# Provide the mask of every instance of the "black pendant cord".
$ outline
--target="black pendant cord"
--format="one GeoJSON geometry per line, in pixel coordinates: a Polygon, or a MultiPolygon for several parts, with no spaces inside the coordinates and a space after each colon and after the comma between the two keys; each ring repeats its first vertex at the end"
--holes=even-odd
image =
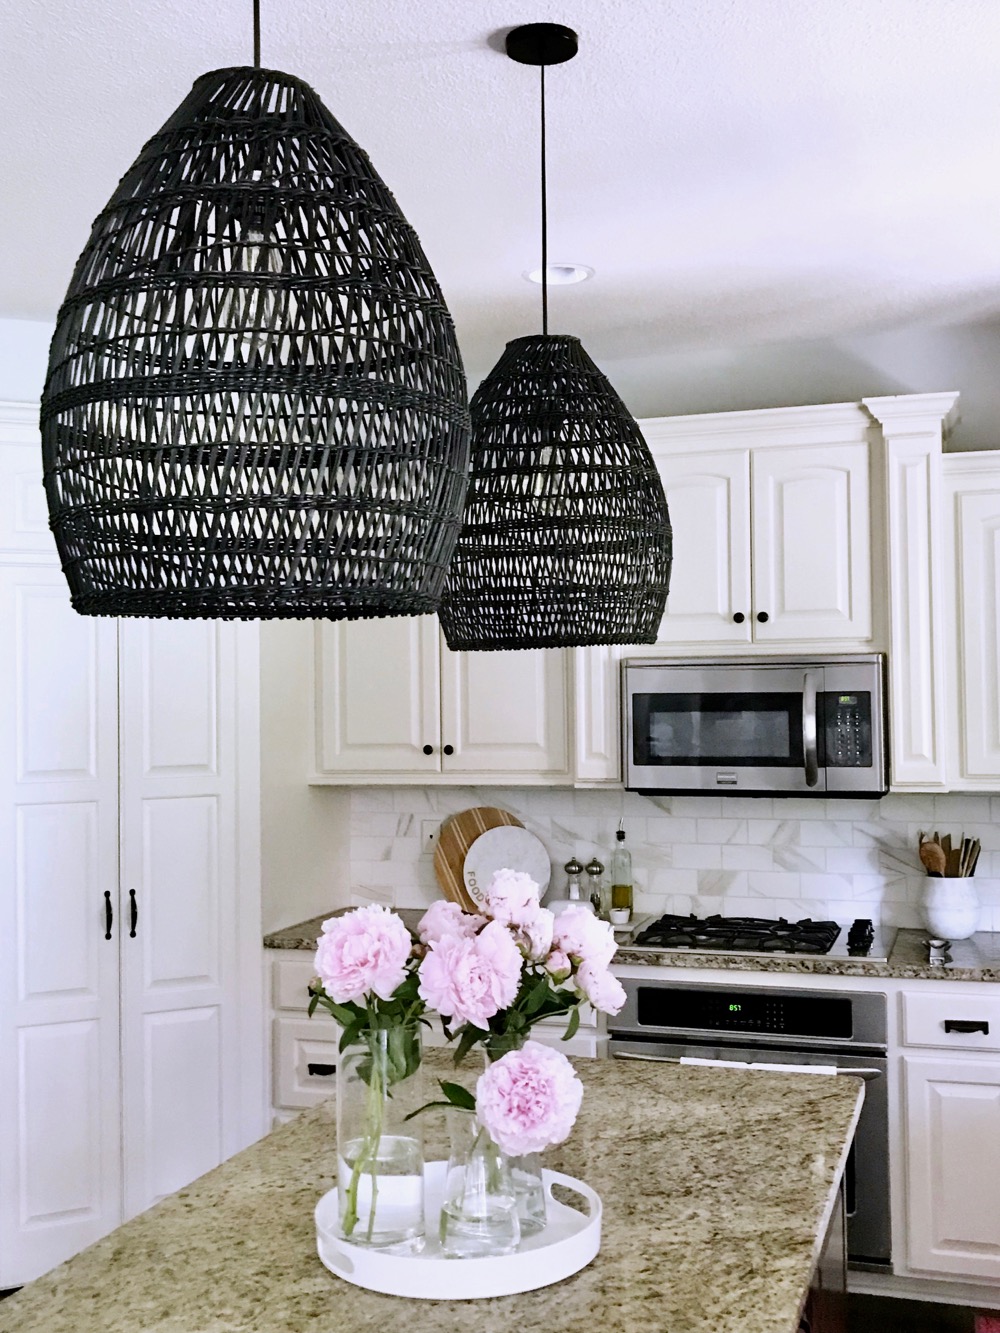
{"type": "Polygon", "coordinates": [[[546,138],[545,95],[545,66],[543,63],[540,67],[541,85],[541,213],[542,235],[542,297],[543,335],[548,336],[548,291],[547,200],[546,138]]]}
{"type": "Polygon", "coordinates": [[[260,0],[253,0],[253,32],[254,54],[254,67],[259,70],[261,66],[260,41],[260,0]]]}

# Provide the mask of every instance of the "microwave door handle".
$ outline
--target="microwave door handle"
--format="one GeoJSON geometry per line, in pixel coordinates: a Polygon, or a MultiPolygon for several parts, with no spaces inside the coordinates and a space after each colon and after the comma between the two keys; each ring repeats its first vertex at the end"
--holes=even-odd
{"type": "Polygon", "coordinates": [[[809,788],[817,786],[819,775],[817,729],[817,674],[808,670],[803,677],[802,729],[805,781],[809,788]]]}

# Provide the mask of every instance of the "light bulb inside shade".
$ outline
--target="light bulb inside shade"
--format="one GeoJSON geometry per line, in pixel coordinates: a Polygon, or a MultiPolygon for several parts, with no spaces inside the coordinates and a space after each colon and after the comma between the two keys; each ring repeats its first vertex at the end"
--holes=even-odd
{"type": "MultiPolygon", "coordinates": [[[[547,266],[547,277],[549,285],[572,285],[588,280],[594,276],[595,270],[591,267],[579,264],[563,263],[552,263],[547,266]]],[[[542,281],[542,267],[527,271],[522,274],[527,280],[540,285],[542,281]]]]}

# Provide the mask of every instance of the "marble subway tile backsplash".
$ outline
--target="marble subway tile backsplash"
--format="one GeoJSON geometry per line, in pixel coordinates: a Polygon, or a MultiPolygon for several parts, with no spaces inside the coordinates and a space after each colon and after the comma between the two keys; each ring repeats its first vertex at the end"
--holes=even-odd
{"type": "Polygon", "coordinates": [[[562,885],[562,866],[573,854],[585,862],[596,854],[606,865],[619,819],[623,820],[634,865],[637,910],[643,912],[688,912],[847,919],[868,915],[888,925],[922,927],[920,904],[925,878],[915,850],[920,829],[980,838],[983,849],[975,881],[981,902],[980,930],[1000,930],[1000,794],[891,795],[880,801],[727,797],[650,797],[628,792],[542,788],[359,788],[352,790],[350,819],[351,899],[356,902],[375,900],[418,908],[439,895],[426,829],[453,813],[478,805],[496,805],[513,812],[545,845],[553,865],[553,886],[562,885]]]}

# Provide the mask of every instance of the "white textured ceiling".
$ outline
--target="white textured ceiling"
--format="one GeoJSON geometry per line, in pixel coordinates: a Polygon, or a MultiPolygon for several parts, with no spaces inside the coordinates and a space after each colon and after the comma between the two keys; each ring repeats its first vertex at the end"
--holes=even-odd
{"type": "MultiPolygon", "coordinates": [[[[793,338],[825,338],[926,320],[957,322],[1000,313],[1000,0],[562,0],[262,0],[263,64],[302,76],[366,150],[415,226],[446,293],[473,382],[491,366],[507,339],[539,328],[539,291],[520,276],[538,262],[537,73],[499,55],[497,34],[518,23],[551,19],[578,29],[581,54],[548,74],[551,259],[584,262],[598,270],[592,282],[551,293],[551,330],[577,333],[598,362],[793,338]]],[[[251,0],[0,0],[0,98],[4,126],[0,151],[0,316],[52,319],[92,220],[139,149],[206,69],[250,62],[251,0]]]]}

